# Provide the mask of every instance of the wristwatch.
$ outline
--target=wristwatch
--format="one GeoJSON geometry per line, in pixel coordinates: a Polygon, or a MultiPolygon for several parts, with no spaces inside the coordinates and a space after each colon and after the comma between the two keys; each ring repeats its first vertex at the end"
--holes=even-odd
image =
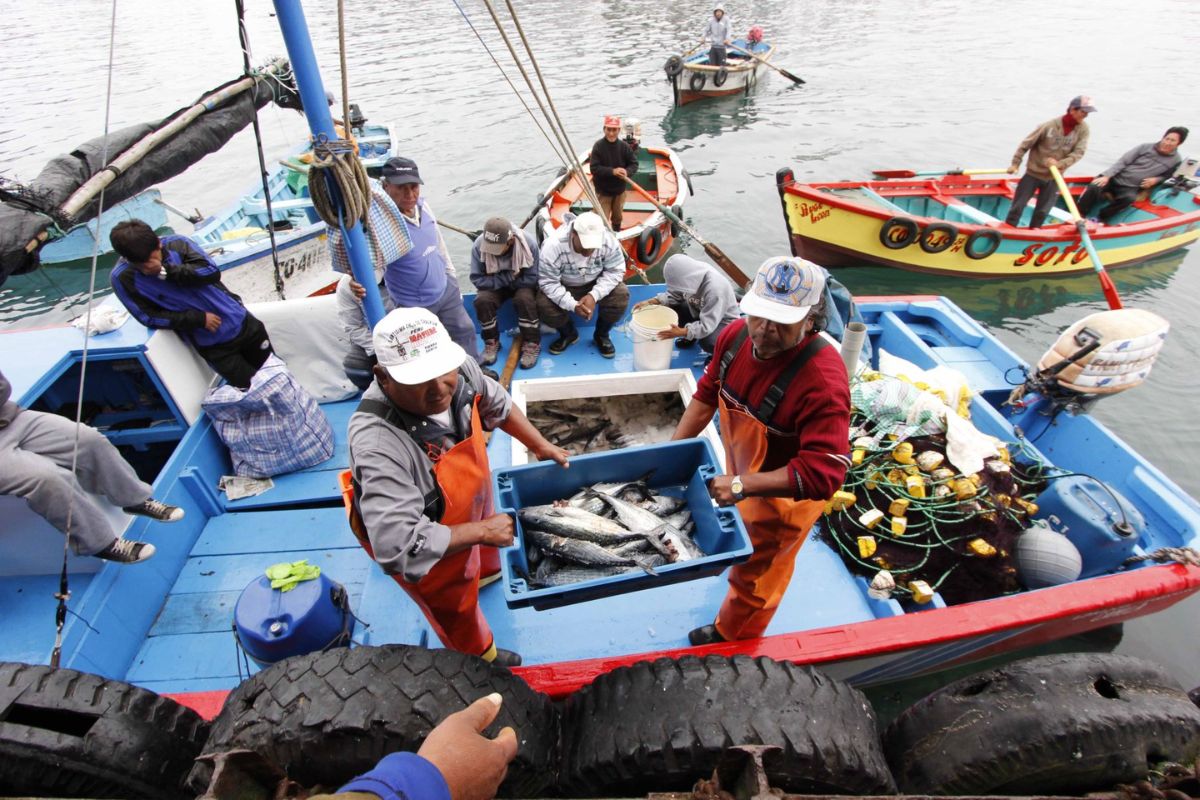
{"type": "Polygon", "coordinates": [[[742,481],[740,475],[735,475],[731,482],[730,487],[734,501],[740,501],[745,498],[744,491],[744,486],[742,481]]]}

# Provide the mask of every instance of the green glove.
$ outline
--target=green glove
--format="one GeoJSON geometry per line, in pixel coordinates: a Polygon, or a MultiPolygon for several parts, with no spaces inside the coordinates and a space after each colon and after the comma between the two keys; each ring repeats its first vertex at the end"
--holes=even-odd
{"type": "Polygon", "coordinates": [[[271,581],[271,587],[286,592],[294,588],[301,582],[316,579],[320,574],[320,567],[313,565],[309,565],[306,559],[294,562],[285,562],[274,564],[266,569],[265,574],[271,581]]]}

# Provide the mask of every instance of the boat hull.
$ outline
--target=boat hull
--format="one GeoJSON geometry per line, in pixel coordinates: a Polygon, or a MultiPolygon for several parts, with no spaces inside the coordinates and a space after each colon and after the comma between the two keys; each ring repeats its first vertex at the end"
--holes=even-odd
{"type": "MultiPolygon", "coordinates": [[[[707,50],[686,58],[681,72],[670,79],[675,106],[682,106],[701,100],[741,94],[755,87],[762,76],[769,69],[763,63],[742,57],[731,51],[728,63],[722,68],[707,63],[707,50]]],[[[775,46],[759,44],[753,51],[766,62],[774,55],[775,46]]],[[[734,43],[741,48],[748,46],[743,40],[734,43]]]]}
{"type": "MultiPolygon", "coordinates": [[[[1012,227],[999,222],[984,224],[952,218],[953,210],[974,192],[1011,196],[1011,182],[1001,179],[946,178],[932,181],[825,184],[782,183],[779,190],[792,253],[831,268],[873,264],[921,272],[977,278],[1001,278],[1065,275],[1093,272],[1093,263],[1073,223],[1062,222],[1034,229],[1012,227]],[[900,248],[885,245],[885,226],[896,226],[896,220],[910,220],[922,233],[932,224],[950,225],[949,242],[930,240],[934,248],[945,246],[940,252],[929,252],[916,238],[900,248]],[[913,201],[923,197],[950,199],[950,214],[931,216],[914,213],[902,206],[888,207],[884,204],[913,201]],[[991,246],[982,236],[999,240],[991,254],[981,255],[991,246]],[[846,195],[854,191],[867,193],[867,202],[846,195]]],[[[1125,224],[1104,226],[1091,223],[1089,233],[1104,266],[1109,269],[1136,264],[1190,245],[1200,237],[1200,203],[1187,208],[1192,196],[1186,194],[1183,210],[1143,201],[1133,208],[1143,219],[1125,224]]],[[[1078,190],[1087,178],[1072,180],[1078,190]]],[[[978,214],[972,208],[963,213],[978,214]]]]}

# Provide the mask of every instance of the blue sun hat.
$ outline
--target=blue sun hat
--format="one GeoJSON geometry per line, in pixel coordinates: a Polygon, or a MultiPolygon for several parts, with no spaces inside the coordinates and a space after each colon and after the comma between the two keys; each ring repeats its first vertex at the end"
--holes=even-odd
{"type": "Polygon", "coordinates": [[[741,300],[740,308],[748,316],[758,317],[782,324],[793,324],[803,321],[813,306],[819,303],[825,290],[826,274],[823,268],[813,263],[797,257],[775,257],[767,260],[761,265],[750,288],[741,300]]]}

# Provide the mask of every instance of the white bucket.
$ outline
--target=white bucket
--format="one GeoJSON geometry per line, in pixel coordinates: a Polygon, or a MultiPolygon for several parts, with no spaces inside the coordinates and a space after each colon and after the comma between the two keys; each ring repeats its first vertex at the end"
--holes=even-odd
{"type": "Polygon", "coordinates": [[[633,312],[629,328],[629,334],[633,344],[633,361],[635,370],[640,371],[669,370],[674,344],[673,338],[659,339],[657,333],[678,324],[678,316],[675,310],[663,305],[651,304],[633,312]]]}

